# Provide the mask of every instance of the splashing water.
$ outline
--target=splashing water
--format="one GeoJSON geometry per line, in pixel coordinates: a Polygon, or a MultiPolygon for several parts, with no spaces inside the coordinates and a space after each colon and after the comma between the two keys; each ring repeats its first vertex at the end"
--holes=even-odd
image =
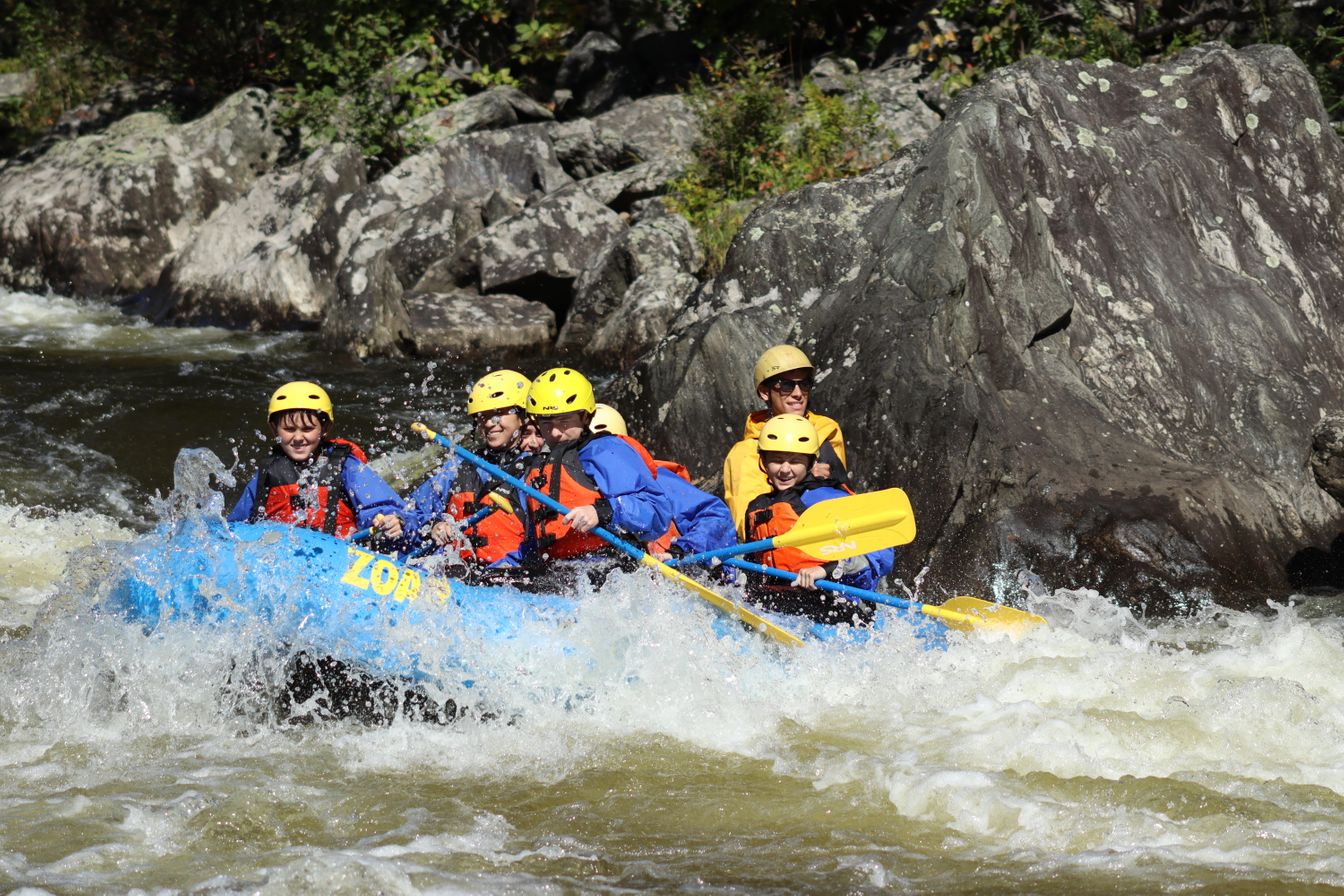
{"type": "MultiPolygon", "coordinates": [[[[946,651],[926,651],[894,612],[880,636],[863,645],[813,644],[791,651],[728,631],[709,606],[647,573],[615,574],[601,592],[579,591],[572,615],[526,621],[519,639],[430,637],[413,627],[384,633],[391,648],[439,670],[471,669],[430,684],[431,694],[480,709],[460,723],[281,725],[227,686],[240,667],[258,670],[266,686],[282,671],[273,622],[258,618],[226,626],[177,622],[146,630],[95,610],[131,555],[173,557],[174,544],[158,530],[134,534],[138,516],[195,522],[220,515],[228,474],[246,473],[224,440],[197,439],[174,418],[133,416],[167,396],[184,407],[244,383],[225,408],[205,407],[193,426],[240,420],[233,444],[256,445],[256,393],[303,362],[253,346],[251,360],[221,361],[192,346],[175,355],[168,341],[193,342],[197,331],[155,331],[156,348],[95,353],[97,368],[10,355],[11,382],[23,382],[24,410],[3,418],[12,462],[0,478],[0,666],[0,882],[54,892],[403,892],[707,890],[720,891],[1280,892],[1344,887],[1344,623],[1335,597],[1321,594],[1246,614],[1207,607],[1184,619],[1149,620],[1119,608],[1111,594],[1043,587],[1021,569],[965,590],[1008,597],[1051,621],[1023,637],[953,635],[946,651]],[[125,470],[144,456],[145,469],[174,470],[172,493],[151,503],[125,470]],[[56,476],[44,440],[111,457],[109,474],[74,461],[56,476]],[[75,379],[116,383],[97,399],[70,382],[75,379]],[[65,486],[70,506],[48,499],[65,486]]],[[[438,462],[417,448],[395,452],[392,467],[438,462]]],[[[63,351],[59,327],[38,321],[46,349],[63,351]]],[[[381,424],[402,430],[413,410],[397,406],[381,424]]],[[[403,378],[422,392],[428,379],[417,367],[403,378]]],[[[434,381],[467,379],[440,367],[434,381]]]]}

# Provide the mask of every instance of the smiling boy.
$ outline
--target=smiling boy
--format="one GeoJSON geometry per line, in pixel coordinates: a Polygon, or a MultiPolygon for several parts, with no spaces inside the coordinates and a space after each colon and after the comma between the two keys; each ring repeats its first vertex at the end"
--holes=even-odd
{"type": "Polygon", "coordinates": [[[671,519],[671,505],[653,470],[632,446],[606,433],[593,433],[588,428],[597,404],[588,378],[569,368],[553,368],[537,376],[528,392],[527,409],[550,450],[535,456],[525,478],[528,484],[571,509],[564,516],[529,498],[532,534],[524,548],[527,562],[535,565],[608,551],[607,541],[591,533],[599,526],[639,543],[651,542],[666,533],[671,519]]]}
{"type": "Polygon", "coordinates": [[[230,522],[281,522],[345,538],[360,529],[372,528],[388,538],[398,538],[402,531],[402,501],[366,462],[364,452],[351,441],[329,437],[335,413],[327,392],[315,383],[301,381],[284,384],[272,394],[268,408],[268,425],[276,442],[270,458],[249,482],[228,516],[230,522]]]}
{"type": "MultiPolygon", "coordinates": [[[[777,537],[791,530],[805,510],[819,502],[854,494],[847,486],[814,475],[821,446],[825,444],[808,419],[796,414],[780,414],[764,423],[758,437],[758,465],[770,489],[749,502],[743,518],[747,542],[777,537]]],[[[894,567],[894,551],[890,548],[836,562],[825,563],[797,548],[781,547],[762,552],[761,564],[797,574],[791,585],[750,573],[747,577],[748,595],[768,609],[805,616],[819,622],[869,622],[874,616],[873,606],[816,589],[817,580],[828,578],[871,591],[894,567]]]]}
{"type": "Polygon", "coordinates": [[[756,362],[754,369],[757,396],[765,405],[764,409],[752,412],[747,418],[742,439],[731,448],[725,459],[723,471],[724,499],[738,528],[738,537],[744,537],[744,511],[749,501],[770,489],[758,460],[757,441],[762,428],[767,421],[780,414],[803,415],[814,427],[822,441],[812,474],[820,479],[833,479],[840,483],[848,482],[844,438],[839,426],[834,419],[809,411],[811,396],[815,386],[815,366],[800,349],[791,345],[777,345],[765,351],[756,362]]]}

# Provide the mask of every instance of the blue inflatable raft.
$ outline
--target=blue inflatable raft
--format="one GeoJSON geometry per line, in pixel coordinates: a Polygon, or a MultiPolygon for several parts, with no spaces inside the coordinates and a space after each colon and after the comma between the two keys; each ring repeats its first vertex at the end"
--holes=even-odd
{"type": "MultiPolygon", "coordinates": [[[[225,523],[217,520],[192,519],[162,529],[133,543],[101,606],[103,610],[143,626],[147,632],[172,624],[251,627],[285,649],[337,660],[377,678],[452,687],[489,674],[489,670],[471,667],[469,658],[482,640],[526,640],[545,651],[565,652],[564,627],[575,619],[579,602],[572,597],[524,592],[511,587],[468,584],[437,577],[393,557],[314,531],[274,524],[225,523]]],[[[805,639],[834,639],[841,631],[848,642],[870,638],[871,630],[829,626],[772,614],[769,618],[805,639]]],[[[911,619],[926,647],[942,647],[946,630],[925,616],[911,619]]],[[[715,621],[719,634],[769,644],[733,618],[722,616],[715,621]]]]}

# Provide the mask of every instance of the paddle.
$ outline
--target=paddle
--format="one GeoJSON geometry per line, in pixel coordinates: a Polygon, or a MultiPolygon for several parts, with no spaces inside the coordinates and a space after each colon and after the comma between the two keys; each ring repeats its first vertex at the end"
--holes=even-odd
{"type": "MultiPolygon", "coordinates": [[[[487,495],[487,499],[494,498],[503,501],[503,505],[491,503],[480,509],[464,520],[461,527],[463,532],[478,523],[497,510],[504,509],[512,510],[511,504],[501,496],[493,492],[487,495]]],[[[426,538],[424,542],[409,555],[409,559],[418,559],[430,553],[440,546],[430,538],[426,538]]]]}
{"type": "MultiPolygon", "coordinates": [[[[967,596],[954,597],[939,607],[823,579],[816,582],[818,588],[886,605],[918,612],[941,620],[950,628],[968,632],[983,629],[1012,631],[1046,624],[1046,620],[1038,615],[967,596]]],[[[734,558],[722,561],[726,565],[790,581],[796,579],[796,573],[786,571],[734,558]]]]}
{"type": "Polygon", "coordinates": [[[706,560],[764,551],[774,547],[797,547],[824,562],[858,556],[881,549],[911,543],[917,535],[912,506],[906,493],[897,487],[880,491],[825,500],[806,509],[789,531],[772,538],[686,555],[671,564],[681,566],[706,560]]]}
{"type": "MultiPolygon", "coordinates": [[[[737,618],[781,643],[799,646],[802,642],[798,636],[772,623],[746,608],[719,594],[623,540],[613,533],[600,526],[591,531],[610,545],[658,572],[665,577],[682,585],[723,611],[737,618]]],[[[520,492],[563,514],[569,514],[569,509],[547,495],[453,442],[431,430],[422,423],[412,423],[412,429],[428,440],[434,441],[502,481],[511,485],[520,492]]]]}

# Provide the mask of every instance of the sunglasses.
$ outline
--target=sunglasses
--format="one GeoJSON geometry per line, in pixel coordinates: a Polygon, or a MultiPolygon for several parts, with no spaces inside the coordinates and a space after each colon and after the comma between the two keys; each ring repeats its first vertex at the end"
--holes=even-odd
{"type": "Polygon", "coordinates": [[[792,394],[796,389],[800,389],[804,394],[810,393],[815,385],[814,380],[809,378],[805,379],[798,379],[776,378],[771,381],[770,385],[770,389],[779,394],[784,395],[792,394]]]}

